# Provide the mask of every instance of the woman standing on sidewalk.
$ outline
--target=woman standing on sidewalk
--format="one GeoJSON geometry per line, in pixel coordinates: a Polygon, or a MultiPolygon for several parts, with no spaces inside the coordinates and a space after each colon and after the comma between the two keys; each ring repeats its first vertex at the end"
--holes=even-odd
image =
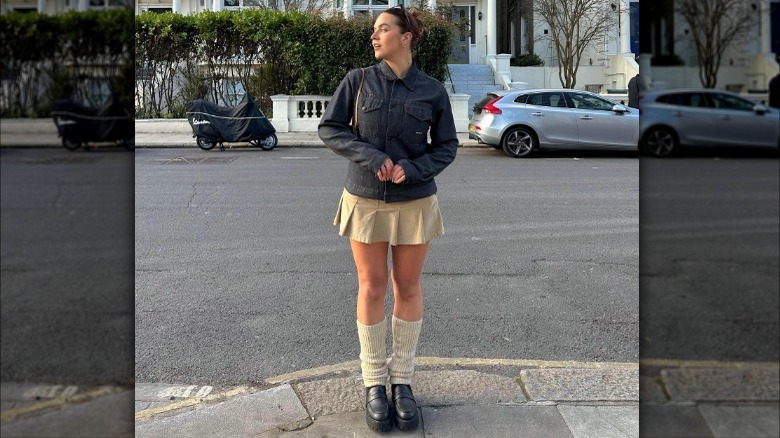
{"type": "Polygon", "coordinates": [[[357,319],[362,374],[366,392],[366,421],[370,427],[383,431],[390,430],[393,419],[404,430],[415,429],[420,421],[411,386],[414,369],[414,359],[422,322],[423,299],[420,279],[430,240],[443,234],[442,220],[437,201],[434,177],[454,160],[458,142],[448,95],[441,83],[417,69],[412,59],[412,47],[420,41],[423,31],[416,13],[397,6],[386,10],[377,17],[371,39],[375,56],[380,62],[374,66],[350,71],[342,81],[332,98],[319,125],[318,134],[328,148],[350,160],[346,181],[334,223],[339,226],[339,234],[349,238],[358,276],[357,319]],[[386,320],[384,304],[388,280],[388,248],[392,248],[391,271],[394,299],[392,323],[392,354],[388,360],[386,349],[386,320]],[[395,413],[391,414],[385,387],[389,376],[395,413]],[[430,127],[431,144],[427,142],[430,127]]]}

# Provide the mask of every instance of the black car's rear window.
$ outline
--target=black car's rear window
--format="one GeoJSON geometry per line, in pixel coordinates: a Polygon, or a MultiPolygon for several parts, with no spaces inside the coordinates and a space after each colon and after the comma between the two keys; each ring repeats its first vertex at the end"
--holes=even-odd
{"type": "Polygon", "coordinates": [[[483,108],[486,104],[497,97],[497,95],[495,94],[489,93],[474,105],[478,108],[483,108]]]}

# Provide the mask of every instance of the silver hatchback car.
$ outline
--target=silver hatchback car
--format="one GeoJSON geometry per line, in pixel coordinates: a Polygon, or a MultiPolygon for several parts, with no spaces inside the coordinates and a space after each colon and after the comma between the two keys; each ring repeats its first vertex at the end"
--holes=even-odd
{"type": "Polygon", "coordinates": [[[668,156],[679,150],[681,146],[736,146],[741,147],[777,149],[780,142],[780,109],[758,104],[737,94],[722,90],[710,89],[670,89],[649,92],[642,97],[639,103],[641,116],[640,121],[641,146],[644,152],[657,157],[668,156]]]}
{"type": "Polygon", "coordinates": [[[541,148],[558,149],[580,148],[636,151],[638,147],[638,135],[639,127],[638,110],[591,92],[569,89],[532,89],[490,92],[475,105],[469,125],[469,137],[499,149],[503,149],[507,155],[518,158],[530,156],[534,151],[541,148]]]}

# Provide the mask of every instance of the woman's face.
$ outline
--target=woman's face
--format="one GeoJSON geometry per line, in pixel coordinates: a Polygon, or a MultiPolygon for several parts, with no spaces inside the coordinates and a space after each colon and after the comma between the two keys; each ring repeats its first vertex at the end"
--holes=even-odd
{"type": "Polygon", "coordinates": [[[372,45],[374,49],[374,54],[377,59],[391,59],[404,51],[404,45],[408,45],[411,33],[401,34],[402,30],[398,24],[397,16],[387,13],[381,13],[377,18],[374,25],[374,31],[371,37],[372,45]]]}

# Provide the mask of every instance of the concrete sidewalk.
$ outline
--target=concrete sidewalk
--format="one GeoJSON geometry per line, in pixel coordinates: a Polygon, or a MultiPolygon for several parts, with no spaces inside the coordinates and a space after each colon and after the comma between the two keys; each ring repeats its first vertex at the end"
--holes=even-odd
{"type": "Polygon", "coordinates": [[[134,391],[111,390],[99,398],[73,394],[60,405],[49,400],[28,401],[9,408],[9,397],[23,393],[4,383],[2,436],[125,436],[148,437],[367,437],[379,436],[456,437],[684,437],[779,437],[778,363],[749,363],[670,361],[643,361],[641,376],[638,363],[558,362],[525,360],[419,358],[413,386],[422,416],[422,424],[416,431],[402,432],[395,428],[385,435],[369,430],[364,421],[363,386],[357,361],[295,372],[247,385],[227,388],[171,383],[137,383],[134,391]],[[127,413],[134,397],[135,423],[133,432],[127,413]],[[641,428],[639,422],[640,406],[642,413],[641,428]],[[36,410],[41,403],[49,404],[36,410]]]}
{"type": "MultiPolygon", "coordinates": [[[[190,126],[186,119],[144,119],[135,121],[135,148],[141,148],[164,147],[168,148],[175,147],[199,149],[197,145],[190,126]]],[[[62,147],[61,140],[58,136],[56,127],[52,119],[46,118],[39,119],[0,119],[0,147],[62,147]]],[[[325,147],[315,132],[305,132],[285,133],[277,132],[278,147],[325,147]]],[[[459,133],[458,136],[461,147],[488,147],[468,138],[468,133],[459,133]]],[[[252,147],[247,143],[226,143],[225,148],[247,148],[252,147]]],[[[111,145],[98,142],[97,147],[111,145]]]]}
{"type": "Polygon", "coordinates": [[[147,386],[137,391],[136,399],[145,399],[136,405],[136,437],[210,436],[229,437],[253,436],[264,437],[363,437],[386,436],[447,437],[581,437],[594,436],[639,437],[638,368],[637,364],[618,364],[558,363],[556,368],[543,368],[539,361],[480,361],[464,359],[459,367],[455,361],[432,358],[419,358],[413,386],[422,418],[421,426],[415,431],[402,432],[396,428],[385,434],[374,432],[365,425],[364,391],[358,361],[305,371],[266,380],[271,388],[251,387],[233,388],[229,398],[216,393],[214,401],[191,402],[173,406],[152,401],[157,393],[168,394],[164,386],[147,386]]]}

